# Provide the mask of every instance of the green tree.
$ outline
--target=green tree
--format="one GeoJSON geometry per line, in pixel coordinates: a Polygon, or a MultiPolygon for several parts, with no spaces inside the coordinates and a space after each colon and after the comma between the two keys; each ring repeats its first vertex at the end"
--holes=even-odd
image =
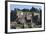
{"type": "Polygon", "coordinates": [[[24,9],[26,8],[22,9],[23,12],[29,12],[29,9],[24,9]]]}
{"type": "Polygon", "coordinates": [[[17,14],[16,10],[11,10],[10,17],[11,22],[12,21],[16,20],[17,16],[16,14],[17,14]]]}

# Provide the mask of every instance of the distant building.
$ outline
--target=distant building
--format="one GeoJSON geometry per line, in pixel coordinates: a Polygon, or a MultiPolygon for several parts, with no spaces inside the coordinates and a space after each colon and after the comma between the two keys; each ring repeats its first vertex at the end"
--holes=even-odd
{"type": "Polygon", "coordinates": [[[41,15],[39,13],[35,13],[34,11],[34,16],[39,15],[41,15]]]}

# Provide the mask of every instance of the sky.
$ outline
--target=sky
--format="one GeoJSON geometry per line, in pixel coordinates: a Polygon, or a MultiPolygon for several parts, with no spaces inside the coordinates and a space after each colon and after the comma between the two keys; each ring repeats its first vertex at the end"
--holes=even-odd
{"type": "Polygon", "coordinates": [[[14,10],[14,8],[22,9],[26,8],[24,9],[31,9],[32,7],[39,8],[37,9],[41,8],[41,6],[37,6],[33,5],[34,6],[30,5],[19,5],[11,4],[10,6],[10,10],[14,10]]]}

